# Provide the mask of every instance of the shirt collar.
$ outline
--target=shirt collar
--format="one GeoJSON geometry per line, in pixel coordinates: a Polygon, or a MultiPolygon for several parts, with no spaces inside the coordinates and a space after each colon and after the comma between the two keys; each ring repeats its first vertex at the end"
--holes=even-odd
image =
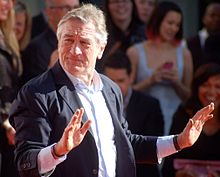
{"type": "Polygon", "coordinates": [[[103,84],[99,74],[98,74],[96,70],[94,71],[94,75],[92,80],[92,84],[89,86],[86,85],[83,81],[76,77],[71,74],[63,68],[65,73],[67,74],[67,76],[70,80],[74,86],[77,90],[82,90],[80,89],[87,90],[89,92],[97,92],[102,90],[103,88],[103,84]]]}
{"type": "Polygon", "coordinates": [[[199,31],[199,35],[201,46],[204,47],[205,43],[205,41],[208,37],[209,35],[206,29],[204,27],[203,29],[199,31]]]}
{"type": "Polygon", "coordinates": [[[129,86],[128,93],[124,98],[123,103],[124,101],[124,108],[126,109],[127,106],[130,100],[132,93],[132,88],[130,87],[129,86]]]}

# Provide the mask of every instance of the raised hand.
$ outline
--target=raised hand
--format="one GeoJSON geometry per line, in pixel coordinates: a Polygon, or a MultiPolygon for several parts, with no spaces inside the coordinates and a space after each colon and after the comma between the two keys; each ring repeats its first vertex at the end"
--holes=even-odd
{"type": "Polygon", "coordinates": [[[90,127],[91,123],[91,120],[87,120],[81,127],[83,112],[84,114],[84,109],[82,108],[78,109],[77,109],[75,113],[71,119],[69,123],[65,129],[61,138],[57,144],[55,144],[54,148],[54,152],[56,155],[57,156],[61,156],[66,154],[79,145],[82,141],[85,136],[86,133],[90,127]]]}
{"type": "Polygon", "coordinates": [[[177,140],[179,145],[181,149],[187,147],[192,146],[196,141],[200,135],[204,125],[206,121],[213,117],[213,114],[210,114],[213,112],[214,108],[214,103],[210,103],[209,105],[205,107],[200,110],[190,119],[182,133],[180,133],[177,140]]]}

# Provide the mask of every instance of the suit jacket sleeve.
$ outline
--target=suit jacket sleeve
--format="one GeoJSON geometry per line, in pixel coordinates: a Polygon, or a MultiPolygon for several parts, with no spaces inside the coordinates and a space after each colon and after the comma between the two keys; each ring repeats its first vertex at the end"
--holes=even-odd
{"type": "Polygon", "coordinates": [[[40,150],[48,145],[48,138],[51,130],[49,122],[47,118],[47,114],[45,105],[45,101],[43,97],[38,97],[36,93],[35,95],[33,89],[28,86],[25,86],[18,95],[17,99],[13,103],[10,117],[10,121],[12,125],[16,128],[17,135],[15,141],[16,146],[15,155],[15,161],[17,165],[18,170],[22,176],[28,175],[34,177],[39,175],[37,164],[37,156],[40,150]]]}

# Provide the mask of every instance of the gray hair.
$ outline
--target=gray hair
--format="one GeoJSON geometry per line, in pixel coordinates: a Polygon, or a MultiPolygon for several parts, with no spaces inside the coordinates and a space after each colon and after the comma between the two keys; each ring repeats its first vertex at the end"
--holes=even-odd
{"type": "Polygon", "coordinates": [[[57,32],[57,36],[58,40],[60,39],[62,31],[62,25],[68,21],[72,19],[78,19],[85,24],[91,23],[94,24],[96,31],[96,36],[99,41],[99,42],[107,44],[107,37],[108,35],[106,27],[105,17],[103,11],[91,4],[83,4],[81,7],[74,9],[68,12],[60,21],[58,25],[57,32]]]}

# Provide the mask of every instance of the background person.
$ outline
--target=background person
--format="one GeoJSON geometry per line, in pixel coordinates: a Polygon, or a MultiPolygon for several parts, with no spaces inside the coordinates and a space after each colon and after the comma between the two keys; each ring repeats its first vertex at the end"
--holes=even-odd
{"type": "Polygon", "coordinates": [[[57,48],[57,39],[56,34],[57,26],[61,18],[70,10],[79,6],[79,1],[77,0],[46,0],[46,7],[45,11],[47,15],[48,19],[48,26],[45,31],[32,40],[24,52],[22,57],[24,65],[23,82],[24,83],[36,76],[46,71],[50,62],[51,55],[57,48]]]}
{"type": "Polygon", "coordinates": [[[174,134],[179,132],[183,130],[187,122],[194,113],[202,107],[207,105],[211,102],[215,102],[215,110],[213,114],[214,115],[213,119],[206,122],[204,126],[201,134],[197,142],[191,147],[183,150],[177,154],[173,155],[169,157],[165,158],[163,169],[163,177],[174,177],[178,169],[174,169],[174,163],[175,159],[189,160],[188,165],[186,161],[186,169],[181,169],[187,171],[187,169],[191,171],[199,176],[203,170],[203,176],[208,176],[207,172],[208,172],[210,168],[210,173],[212,170],[211,162],[209,165],[208,161],[214,161],[220,163],[220,156],[219,151],[220,145],[219,141],[220,135],[220,65],[212,63],[204,65],[200,66],[196,72],[192,82],[192,92],[191,96],[188,101],[180,106],[176,112],[173,118],[173,125],[172,123],[170,134],[174,134]],[[199,167],[199,165],[194,167],[190,166],[190,160],[197,160],[197,165],[203,161],[203,165],[199,167]],[[204,163],[206,160],[207,164],[204,163]]]}
{"type": "Polygon", "coordinates": [[[16,1],[14,8],[15,10],[15,33],[19,44],[19,48],[22,55],[22,51],[26,48],[29,43],[31,39],[31,29],[32,21],[31,14],[30,14],[28,9],[25,3],[24,3],[20,1],[16,1]]]}
{"type": "Polygon", "coordinates": [[[172,121],[172,117],[177,108],[180,103],[188,98],[190,94],[190,85],[192,78],[192,72],[193,68],[191,55],[189,51],[181,45],[182,35],[182,24],[183,18],[181,9],[174,2],[163,1],[157,5],[148,24],[148,40],[142,42],[131,47],[126,51],[132,64],[132,72],[131,76],[133,79],[133,87],[138,90],[157,98],[160,102],[161,107],[163,114],[165,127],[164,128],[166,136],[168,134],[172,121]]]}
{"type": "MultiPolygon", "coordinates": [[[[131,73],[131,65],[129,59],[124,52],[116,52],[108,57],[105,61],[104,66],[104,74],[117,83],[121,90],[123,98],[124,112],[123,110],[124,116],[128,123],[128,127],[131,133],[143,135],[154,136],[162,136],[163,134],[164,123],[162,113],[160,107],[159,101],[156,99],[139,91],[132,89],[132,84],[130,75],[131,73]]],[[[159,177],[160,175],[159,170],[156,164],[153,165],[136,163],[136,169],[137,177],[159,177]]]]}
{"type": "Polygon", "coordinates": [[[147,22],[148,24],[150,18],[157,3],[157,0],[134,0],[136,8],[137,8],[137,11],[139,19],[146,25],[147,25],[147,22]]]}
{"type": "Polygon", "coordinates": [[[22,66],[20,58],[18,43],[15,34],[13,30],[14,20],[14,13],[13,4],[12,0],[0,0],[0,124],[0,152],[2,155],[2,162],[0,162],[1,168],[0,176],[5,177],[11,176],[16,177],[18,174],[15,166],[13,160],[14,156],[13,152],[14,148],[14,137],[15,131],[13,127],[9,124],[8,119],[9,110],[12,102],[16,95],[18,90],[20,77],[22,73],[22,66]]]}
{"type": "Polygon", "coordinates": [[[110,55],[114,53],[118,50],[123,51],[121,52],[126,52],[127,48],[136,43],[144,40],[146,35],[145,34],[145,28],[143,24],[138,18],[134,7],[134,1],[132,0],[106,0],[104,5],[105,9],[104,8],[106,15],[106,22],[108,33],[109,33],[108,40],[103,56],[102,60],[98,60],[96,65],[96,69],[97,71],[102,73],[103,71],[103,64],[106,58],[110,55]]]}
{"type": "MultiPolygon", "coordinates": [[[[194,73],[198,67],[203,64],[207,62],[204,57],[204,50],[206,41],[209,36],[218,32],[220,33],[220,3],[216,1],[217,2],[211,2],[206,8],[205,13],[202,19],[203,24],[204,24],[203,28],[199,31],[197,35],[190,37],[187,41],[187,46],[191,52],[192,54],[193,63],[193,67],[194,73]]],[[[210,59],[213,57],[209,57],[210,59]]]]}

